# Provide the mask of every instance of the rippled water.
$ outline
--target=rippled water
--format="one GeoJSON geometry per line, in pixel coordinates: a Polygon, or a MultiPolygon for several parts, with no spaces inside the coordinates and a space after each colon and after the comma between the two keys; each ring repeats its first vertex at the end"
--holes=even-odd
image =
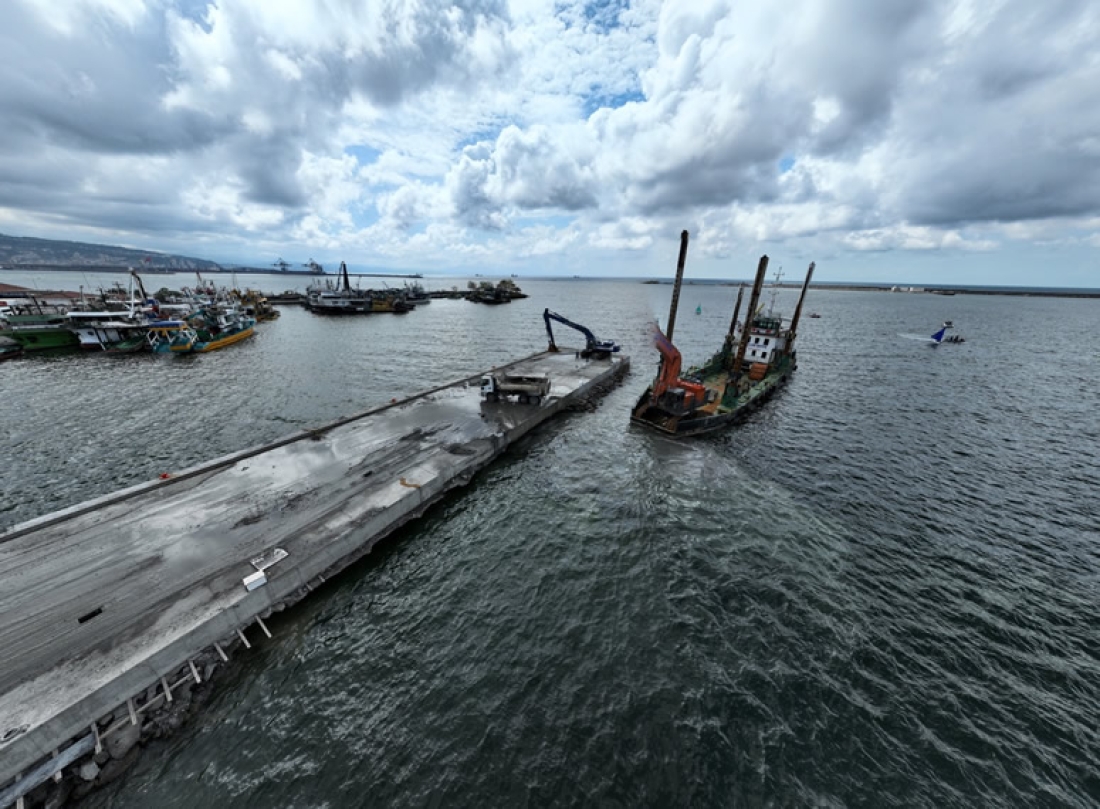
{"type": "MultiPolygon", "coordinates": [[[[406,316],[329,321],[292,308],[248,344],[195,358],[39,357],[3,364],[3,526],[105,491],[465,375],[545,346],[540,312],[545,305],[622,342],[634,359],[634,374],[592,413],[569,414],[526,438],[475,480],[295,610],[271,620],[274,639],[256,644],[202,713],[174,738],[151,745],[128,778],[92,798],[92,805],[130,806],[1095,806],[1100,800],[1100,551],[1095,493],[1100,482],[1100,369],[1094,338],[1098,301],[813,291],[807,305],[823,318],[803,321],[799,370],[788,387],[746,424],[718,437],[677,443],[627,426],[628,410],[656,367],[644,322],[667,309],[668,285],[520,279],[531,299],[495,309],[442,300],[406,316]],[[934,348],[897,335],[930,331],[951,318],[968,343],[934,348]]],[[[705,358],[728,322],[735,288],[688,286],[675,335],[689,362],[705,358]]],[[[783,290],[778,307],[790,311],[796,293],[783,290]]]]}

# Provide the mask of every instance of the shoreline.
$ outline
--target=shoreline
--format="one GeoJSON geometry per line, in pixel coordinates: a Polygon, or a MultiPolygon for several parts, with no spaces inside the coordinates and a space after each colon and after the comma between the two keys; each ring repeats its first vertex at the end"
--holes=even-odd
{"type": "MultiPolygon", "coordinates": [[[[954,287],[846,282],[818,282],[810,284],[810,289],[858,292],[891,292],[907,294],[929,294],[945,296],[966,295],[1100,299],[1100,289],[1007,287],[954,287]]],[[[195,268],[149,268],[136,270],[141,277],[198,273],[214,275],[238,274],[330,278],[338,277],[333,273],[318,273],[307,270],[280,270],[244,267],[211,269],[195,268]]],[[[126,274],[133,268],[101,265],[64,266],[52,265],[22,265],[15,267],[7,266],[0,268],[0,272],[94,272],[126,274]]],[[[750,280],[724,279],[692,279],[683,281],[685,286],[735,286],[741,283],[752,285],[750,280]]],[[[671,279],[645,278],[586,278],[574,280],[610,280],[655,285],[671,285],[671,279]]],[[[422,273],[348,273],[352,277],[400,278],[423,279],[422,273]]],[[[799,289],[801,284],[766,284],[764,288],[799,289]]],[[[563,280],[561,276],[528,276],[539,280],[563,280]]],[[[466,277],[455,275],[455,280],[466,277]]]]}
{"type": "MultiPolygon", "coordinates": [[[[153,267],[149,268],[123,267],[115,265],[86,265],[72,266],[50,265],[28,265],[0,267],[0,271],[25,272],[84,272],[128,274],[132,270],[143,276],[201,273],[214,275],[233,274],[253,274],[283,276],[305,276],[335,278],[339,273],[317,272],[309,270],[280,270],[249,267],[227,268],[207,268],[193,267],[175,268],[153,267]]],[[[421,273],[355,273],[349,272],[349,276],[403,278],[423,278],[421,273]]]]}

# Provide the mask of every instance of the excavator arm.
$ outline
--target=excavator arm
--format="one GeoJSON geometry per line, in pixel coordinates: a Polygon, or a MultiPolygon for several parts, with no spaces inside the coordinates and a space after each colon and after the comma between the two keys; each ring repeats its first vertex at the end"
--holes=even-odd
{"type": "Polygon", "coordinates": [[[619,351],[620,347],[611,341],[599,341],[591,330],[580,324],[574,322],[546,308],[543,314],[544,321],[549,340],[548,351],[553,352],[558,351],[554,338],[551,323],[551,319],[577,330],[584,335],[586,342],[585,351],[581,354],[586,357],[594,353],[598,355],[608,355],[619,351]]]}
{"type": "Polygon", "coordinates": [[[679,351],[658,327],[654,326],[654,343],[661,356],[657,377],[653,385],[652,398],[654,402],[659,401],[663,395],[672,388],[679,388],[685,391],[685,401],[688,406],[703,404],[706,400],[706,390],[703,385],[680,378],[683,357],[679,351]]]}

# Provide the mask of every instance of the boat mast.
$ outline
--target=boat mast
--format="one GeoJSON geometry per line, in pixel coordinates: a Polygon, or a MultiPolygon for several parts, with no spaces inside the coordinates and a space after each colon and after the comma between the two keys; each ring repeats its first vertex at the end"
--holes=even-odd
{"type": "Polygon", "coordinates": [[[683,230],[681,234],[681,241],[678,261],[667,326],[665,335],[671,343],[672,340],[686,258],[689,235],[687,230],[683,230]]]}
{"type": "Polygon", "coordinates": [[[776,273],[775,277],[773,281],[768,313],[769,317],[774,317],[775,303],[783,274],[782,267],[781,265],[776,273]]]}
{"type": "Polygon", "coordinates": [[[730,354],[732,350],[734,341],[739,313],[741,306],[745,284],[741,283],[739,287],[738,293],[730,324],[729,330],[725,342],[726,364],[729,365],[731,359],[730,354]]]}
{"type": "Polygon", "coordinates": [[[811,262],[809,266],[793,317],[788,332],[788,336],[786,346],[786,351],[788,354],[792,352],[798,324],[801,315],[804,299],[815,268],[815,262],[811,262]]]}
{"type": "Polygon", "coordinates": [[[350,293],[351,289],[350,284],[346,263],[342,261],[341,264],[341,271],[343,282],[343,286],[345,293],[350,293]]]}
{"type": "Polygon", "coordinates": [[[752,322],[754,318],[769,260],[768,255],[763,255],[760,259],[751,295],[745,323],[731,372],[736,377],[740,372],[750,336],[752,322]]]}

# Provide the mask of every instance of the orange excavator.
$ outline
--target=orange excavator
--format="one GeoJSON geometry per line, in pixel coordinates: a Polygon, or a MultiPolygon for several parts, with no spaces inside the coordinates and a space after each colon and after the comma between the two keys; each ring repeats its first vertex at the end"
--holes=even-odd
{"type": "Polygon", "coordinates": [[[680,378],[682,359],[680,352],[655,324],[654,327],[654,342],[662,358],[652,392],[652,402],[676,412],[689,412],[707,403],[707,391],[704,385],[680,378]]]}

